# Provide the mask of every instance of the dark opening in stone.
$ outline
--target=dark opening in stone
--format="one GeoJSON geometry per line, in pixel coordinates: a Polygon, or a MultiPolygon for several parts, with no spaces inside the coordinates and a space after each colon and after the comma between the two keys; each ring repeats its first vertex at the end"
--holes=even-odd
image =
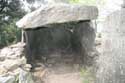
{"type": "MultiPolygon", "coordinates": [[[[89,21],[79,21],[77,22],[62,23],[56,24],[47,25],[44,27],[39,27],[35,29],[29,29],[25,30],[26,46],[26,53],[28,60],[29,63],[31,63],[36,60],[44,63],[49,64],[62,63],[60,62],[67,63],[83,64],[87,62],[88,62],[87,56],[88,58],[88,53],[93,50],[95,35],[95,33],[93,27],[91,27],[91,22],[89,21]]],[[[90,62],[89,64],[91,64],[90,62]]]]}
{"type": "Polygon", "coordinates": [[[60,63],[71,64],[89,64],[89,66],[92,62],[92,56],[89,58],[93,49],[95,36],[95,32],[93,27],[92,26],[91,27],[92,23],[91,21],[97,18],[98,14],[98,10],[96,7],[92,6],[77,5],[65,4],[62,3],[58,4],[51,4],[45,5],[30,13],[26,15],[20,20],[15,24],[20,28],[23,29],[25,33],[26,49],[26,54],[28,61],[28,63],[35,64],[37,64],[38,63],[33,61],[37,61],[43,64],[50,65],[48,64],[55,65],[60,63]]]}

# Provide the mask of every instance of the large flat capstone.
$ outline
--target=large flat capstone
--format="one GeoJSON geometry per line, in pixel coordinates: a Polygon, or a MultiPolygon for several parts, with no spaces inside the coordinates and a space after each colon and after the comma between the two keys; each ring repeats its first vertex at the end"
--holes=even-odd
{"type": "Polygon", "coordinates": [[[20,20],[16,23],[17,26],[24,29],[33,28],[44,26],[50,24],[60,23],[69,22],[83,20],[92,20],[97,18],[98,14],[98,9],[96,7],[92,6],[75,5],[67,4],[63,4],[59,3],[61,4],[53,4],[45,5],[34,11],[26,15],[20,20]]]}

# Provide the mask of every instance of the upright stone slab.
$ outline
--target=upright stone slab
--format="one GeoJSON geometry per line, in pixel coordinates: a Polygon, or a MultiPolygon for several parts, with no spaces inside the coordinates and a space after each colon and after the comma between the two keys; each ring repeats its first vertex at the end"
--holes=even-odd
{"type": "Polygon", "coordinates": [[[120,11],[117,11],[113,13],[109,16],[107,18],[105,21],[105,22],[102,35],[102,53],[100,57],[99,58],[98,62],[99,68],[97,72],[97,78],[96,83],[125,83],[125,9],[121,9],[120,11]]]}

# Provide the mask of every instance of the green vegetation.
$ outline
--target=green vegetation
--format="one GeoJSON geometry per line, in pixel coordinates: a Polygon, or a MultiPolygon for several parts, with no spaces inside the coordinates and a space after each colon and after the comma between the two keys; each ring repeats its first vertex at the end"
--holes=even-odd
{"type": "Polygon", "coordinates": [[[7,45],[20,41],[21,31],[16,27],[15,22],[21,17],[25,14],[24,13],[20,8],[20,4],[21,5],[19,1],[20,0],[0,0],[0,48],[1,48],[7,45]]]}
{"type": "Polygon", "coordinates": [[[6,24],[1,25],[0,32],[0,48],[10,44],[15,43],[19,41],[20,41],[21,37],[21,30],[16,27],[15,24],[16,20],[14,18],[13,21],[9,23],[4,23],[6,24]]]}
{"type": "Polygon", "coordinates": [[[86,69],[82,68],[81,71],[81,76],[83,79],[83,83],[94,83],[94,79],[95,77],[93,73],[92,73],[90,69],[86,69]]]}
{"type": "MultiPolygon", "coordinates": [[[[0,0],[0,48],[1,48],[7,45],[18,42],[19,40],[20,42],[21,31],[15,26],[15,22],[21,18],[25,14],[24,10],[21,9],[22,4],[21,6],[20,1],[21,0],[0,0]]],[[[70,0],[68,1],[72,4],[76,4],[91,5],[99,5],[104,4],[106,0],[70,0]]],[[[27,0],[28,3],[32,4],[36,1],[34,0],[27,0]]],[[[31,8],[32,10],[32,7],[31,8]]]]}
{"type": "Polygon", "coordinates": [[[68,2],[73,3],[79,3],[80,0],[71,0],[68,2]]]}
{"type": "Polygon", "coordinates": [[[100,5],[104,5],[106,1],[107,0],[70,0],[69,2],[74,4],[78,4],[89,5],[97,6],[100,5]]]}

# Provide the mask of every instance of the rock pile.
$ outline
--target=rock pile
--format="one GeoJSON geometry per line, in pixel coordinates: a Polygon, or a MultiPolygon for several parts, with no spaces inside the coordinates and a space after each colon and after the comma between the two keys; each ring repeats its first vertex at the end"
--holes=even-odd
{"type": "Polygon", "coordinates": [[[6,47],[0,50],[0,83],[33,83],[32,77],[30,73],[29,73],[31,66],[31,65],[26,63],[26,59],[23,53],[25,44],[23,43],[17,43],[17,44],[6,47]]]}

